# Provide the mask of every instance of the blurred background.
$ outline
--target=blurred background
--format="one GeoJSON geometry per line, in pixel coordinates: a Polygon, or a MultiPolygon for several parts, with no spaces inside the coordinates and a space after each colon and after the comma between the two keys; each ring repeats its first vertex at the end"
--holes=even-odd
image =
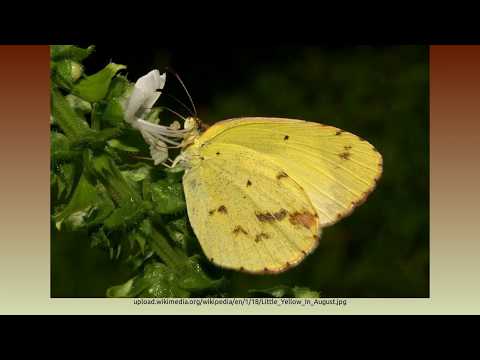
{"type": "MultiPolygon", "coordinates": [[[[84,62],[88,74],[98,71],[110,61],[128,66],[127,76],[131,82],[155,68],[171,67],[180,75],[194,100],[200,118],[207,124],[238,116],[272,116],[296,118],[335,126],[358,135],[372,143],[384,157],[384,172],[377,188],[363,205],[356,209],[352,215],[333,226],[325,229],[318,249],[297,267],[281,275],[258,276],[229,272],[232,296],[246,296],[248,289],[271,287],[277,285],[306,286],[321,293],[322,297],[429,297],[429,179],[428,48],[423,46],[369,47],[306,47],[292,46],[225,48],[202,46],[159,48],[128,44],[121,46],[96,44],[96,52],[84,62]]],[[[89,247],[89,240],[79,241],[84,235],[80,233],[58,238],[54,231],[52,245],[52,297],[104,297],[107,286],[122,283],[130,276],[121,265],[111,262],[105,253],[89,247]]],[[[168,76],[165,91],[187,103],[188,99],[184,91],[172,76],[168,76]]],[[[160,103],[182,112],[182,108],[163,96],[160,103]]]]}

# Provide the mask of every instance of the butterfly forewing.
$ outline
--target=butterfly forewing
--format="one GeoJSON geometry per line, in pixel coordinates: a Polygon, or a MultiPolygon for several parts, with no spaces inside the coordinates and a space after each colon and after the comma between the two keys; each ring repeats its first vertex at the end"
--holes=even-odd
{"type": "Polygon", "coordinates": [[[321,226],[331,225],[351,213],[353,209],[364,201],[374,188],[382,172],[382,157],[371,144],[357,136],[334,127],[300,120],[275,118],[239,118],[219,122],[206,131],[199,140],[205,150],[214,145],[220,148],[229,145],[235,145],[254,151],[279,167],[302,188],[311,201],[318,215],[321,226]]]}

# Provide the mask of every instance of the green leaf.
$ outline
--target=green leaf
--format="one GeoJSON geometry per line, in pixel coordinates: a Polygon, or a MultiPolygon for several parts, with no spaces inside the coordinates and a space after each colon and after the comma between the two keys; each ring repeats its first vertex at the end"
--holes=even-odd
{"type": "Polygon", "coordinates": [[[98,197],[97,190],[88,180],[83,173],[75,189],[72,197],[66,207],[59,213],[54,215],[55,225],[59,231],[62,227],[62,223],[66,221],[74,229],[84,223],[84,219],[88,214],[89,210],[93,208],[97,202],[98,197]]]}
{"type": "Polygon", "coordinates": [[[51,185],[52,192],[56,201],[55,206],[69,198],[75,184],[76,166],[72,163],[66,163],[72,160],[80,154],[78,154],[70,149],[70,142],[66,136],[61,133],[55,132],[51,132],[51,163],[52,165],[51,170],[53,175],[51,185]]]}
{"type": "Polygon", "coordinates": [[[110,287],[107,291],[107,297],[145,297],[168,298],[175,297],[180,298],[189,297],[192,293],[215,289],[223,283],[223,280],[211,280],[201,270],[195,259],[189,259],[190,268],[183,273],[179,273],[159,262],[153,262],[146,264],[145,268],[142,274],[138,275],[121,285],[110,287]]]}
{"type": "Polygon", "coordinates": [[[120,285],[113,286],[107,289],[106,296],[110,298],[125,298],[134,297],[140,293],[143,288],[139,286],[140,284],[140,276],[137,276],[120,285]]]}
{"type": "Polygon", "coordinates": [[[101,191],[97,190],[97,197],[96,201],[94,205],[87,214],[87,215],[84,219],[82,226],[87,227],[91,227],[103,224],[107,218],[111,215],[115,208],[114,203],[106,193],[105,191],[101,191]]]}
{"type": "Polygon", "coordinates": [[[147,164],[141,164],[143,165],[133,169],[121,171],[125,178],[126,178],[134,182],[138,182],[142,181],[148,177],[149,175],[150,177],[151,166],[145,165],[147,164]]]}
{"type": "Polygon", "coordinates": [[[68,94],[65,98],[69,104],[72,109],[78,113],[84,115],[89,113],[92,111],[92,107],[90,103],[72,94],[68,94]]]}
{"type": "Polygon", "coordinates": [[[210,279],[204,272],[201,267],[199,263],[199,256],[193,256],[188,259],[187,266],[180,271],[178,277],[178,283],[181,288],[193,293],[197,292],[201,292],[218,288],[220,286],[225,282],[223,278],[216,280],[210,279]]]}
{"type": "Polygon", "coordinates": [[[77,137],[72,143],[71,147],[75,150],[80,150],[88,148],[93,149],[103,149],[108,141],[113,138],[120,136],[123,130],[124,129],[118,128],[108,128],[97,131],[92,130],[77,137]]]}
{"type": "Polygon", "coordinates": [[[59,204],[64,202],[69,199],[71,195],[75,185],[76,166],[72,163],[65,163],[63,164],[59,164],[54,167],[54,172],[51,174],[54,175],[54,182],[51,183],[54,196],[55,201],[53,205],[55,209],[59,204]]]}
{"type": "Polygon", "coordinates": [[[110,125],[114,126],[118,126],[120,124],[124,125],[124,110],[125,102],[127,101],[130,94],[133,89],[134,85],[127,80],[125,76],[118,75],[113,78],[107,95],[105,99],[107,102],[105,110],[103,114],[103,121],[110,125]]]}
{"type": "Polygon", "coordinates": [[[131,202],[124,202],[112,212],[110,216],[105,220],[104,225],[105,229],[112,231],[127,230],[132,227],[140,223],[145,217],[147,213],[150,208],[150,204],[146,202],[137,203],[131,202]]]}
{"type": "Polygon", "coordinates": [[[148,200],[150,198],[143,196],[143,192],[144,188],[146,182],[149,182],[150,178],[150,168],[147,164],[139,163],[144,166],[127,169],[129,170],[122,170],[121,172],[125,179],[134,190],[144,199],[148,200]]]}
{"type": "Polygon", "coordinates": [[[179,287],[177,277],[174,271],[162,263],[154,262],[153,263],[147,264],[143,273],[129,280],[124,284],[111,287],[107,290],[107,297],[145,297],[168,298],[172,297],[179,298],[184,298],[190,296],[189,292],[179,287]]]}
{"type": "Polygon", "coordinates": [[[88,101],[93,102],[97,102],[105,98],[108,92],[111,81],[117,72],[123,69],[126,69],[126,66],[113,63],[109,63],[106,67],[95,74],[88,76],[80,81],[74,87],[72,91],[74,94],[88,101]]]}
{"type": "Polygon", "coordinates": [[[105,109],[102,115],[102,120],[107,124],[111,126],[115,126],[124,125],[124,108],[123,101],[119,98],[112,98],[106,105],[105,109]]]}
{"type": "Polygon", "coordinates": [[[165,229],[172,240],[181,248],[185,251],[189,248],[189,244],[193,239],[188,228],[188,224],[187,220],[184,216],[183,218],[177,219],[170,222],[165,226],[165,229]]]}
{"type": "Polygon", "coordinates": [[[110,100],[115,98],[122,99],[127,99],[133,89],[134,84],[128,81],[126,77],[121,75],[117,75],[112,79],[110,87],[107,95],[105,100],[110,100]]]}
{"type": "Polygon", "coordinates": [[[184,196],[183,191],[182,184],[178,183],[171,184],[168,180],[163,179],[151,183],[151,193],[152,201],[154,205],[154,211],[159,214],[172,214],[180,212],[186,210],[186,205],[184,196]]]}
{"type": "Polygon", "coordinates": [[[64,96],[60,93],[58,89],[52,89],[51,94],[51,109],[53,117],[67,137],[73,140],[82,135],[91,131],[88,124],[70,105],[64,96]]]}
{"type": "Polygon", "coordinates": [[[50,45],[51,55],[51,59],[54,60],[68,59],[79,62],[83,61],[86,58],[94,51],[95,47],[92,45],[87,48],[82,48],[72,45],[50,45]]]}
{"type": "Polygon", "coordinates": [[[122,141],[122,140],[115,138],[117,139],[112,139],[107,142],[109,146],[115,149],[127,152],[135,153],[140,151],[141,150],[135,147],[131,146],[130,146],[122,141]]]}
{"type": "Polygon", "coordinates": [[[132,248],[134,248],[136,243],[141,253],[143,254],[146,252],[147,244],[147,239],[143,231],[137,230],[139,229],[134,229],[133,231],[129,233],[128,238],[130,242],[132,248]]]}
{"type": "Polygon", "coordinates": [[[62,151],[66,151],[70,150],[70,142],[68,138],[63,134],[55,131],[52,131],[50,135],[51,140],[51,148],[52,156],[57,152],[62,151]]]}
{"type": "Polygon", "coordinates": [[[295,298],[320,298],[320,293],[316,291],[310,290],[310,289],[306,287],[302,287],[296,286],[292,289],[293,294],[295,298]]]}

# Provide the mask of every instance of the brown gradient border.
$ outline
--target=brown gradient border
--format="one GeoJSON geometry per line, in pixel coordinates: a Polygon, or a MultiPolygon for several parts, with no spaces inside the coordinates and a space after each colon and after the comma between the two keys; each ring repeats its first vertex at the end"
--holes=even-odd
{"type": "Polygon", "coordinates": [[[0,185],[2,200],[0,220],[0,313],[11,314],[71,313],[75,314],[130,313],[192,313],[196,314],[221,313],[375,314],[400,314],[443,313],[447,314],[480,313],[480,287],[478,280],[480,273],[480,234],[478,220],[480,197],[480,167],[477,157],[480,144],[480,46],[432,46],[430,53],[431,239],[431,299],[351,299],[345,307],[326,306],[312,307],[262,305],[249,307],[229,306],[134,305],[132,299],[50,299],[50,288],[49,119],[49,51],[47,46],[0,46],[0,158],[2,166],[0,185]]]}

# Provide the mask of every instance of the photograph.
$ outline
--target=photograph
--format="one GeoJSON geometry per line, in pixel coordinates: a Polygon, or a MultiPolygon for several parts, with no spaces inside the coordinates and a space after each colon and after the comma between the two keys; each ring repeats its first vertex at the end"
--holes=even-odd
{"type": "Polygon", "coordinates": [[[430,298],[430,260],[429,47],[425,45],[368,46],[364,45],[336,46],[278,45],[249,47],[223,47],[204,45],[168,47],[126,44],[121,45],[94,43],[50,46],[50,298],[299,298],[322,299],[387,298],[430,298]]]}

